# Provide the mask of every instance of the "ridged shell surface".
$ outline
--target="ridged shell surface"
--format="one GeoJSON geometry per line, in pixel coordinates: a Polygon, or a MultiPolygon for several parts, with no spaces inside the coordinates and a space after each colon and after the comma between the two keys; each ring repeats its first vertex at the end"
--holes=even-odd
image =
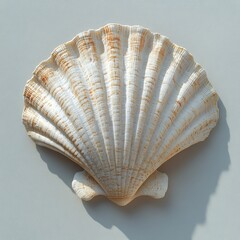
{"type": "Polygon", "coordinates": [[[127,204],[145,182],[163,163],[182,150],[206,138],[218,120],[217,95],[208,80],[204,70],[185,49],[174,44],[166,37],[139,26],[126,26],[115,24],[109,24],[97,30],[90,30],[79,34],[72,40],[56,48],[52,53],[50,58],[39,65],[34,72],[32,78],[27,82],[24,93],[25,103],[23,115],[23,121],[29,136],[37,143],[60,152],[81,166],[94,180],[109,199],[121,205],[127,204]]]}

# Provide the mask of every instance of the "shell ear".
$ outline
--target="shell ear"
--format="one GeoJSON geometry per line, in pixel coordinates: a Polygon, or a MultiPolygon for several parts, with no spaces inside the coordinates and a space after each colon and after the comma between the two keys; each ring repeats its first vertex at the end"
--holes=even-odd
{"type": "MultiPolygon", "coordinates": [[[[168,176],[164,173],[160,173],[162,172],[155,171],[144,183],[138,190],[134,196],[126,199],[111,199],[110,197],[110,200],[121,206],[127,205],[128,203],[137,197],[142,196],[149,196],[158,199],[158,198],[162,198],[164,197],[168,187],[168,176]]],[[[85,171],[81,171],[76,173],[73,180],[72,185],[73,190],[75,191],[79,198],[86,201],[91,200],[93,197],[101,195],[106,196],[105,192],[103,190],[95,180],[85,171]]]]}
{"type": "Polygon", "coordinates": [[[162,198],[164,197],[168,187],[168,178],[167,174],[159,172],[160,171],[155,171],[143,184],[138,190],[135,195],[135,198],[141,196],[149,196],[158,199],[158,198],[162,198]]]}
{"type": "Polygon", "coordinates": [[[74,176],[74,178],[72,182],[72,187],[73,189],[76,193],[79,198],[84,200],[87,201],[91,200],[93,197],[101,195],[106,195],[105,193],[96,181],[85,171],[80,171],[82,172],[77,172],[74,176]]]}

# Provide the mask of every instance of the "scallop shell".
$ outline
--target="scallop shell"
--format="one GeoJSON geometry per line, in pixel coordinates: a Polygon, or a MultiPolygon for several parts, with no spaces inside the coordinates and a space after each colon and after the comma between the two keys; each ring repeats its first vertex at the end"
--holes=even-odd
{"type": "Polygon", "coordinates": [[[174,44],[166,37],[152,32],[140,26],[127,26],[116,24],[109,24],[97,30],[90,30],[79,34],[72,40],[57,47],[52,53],[50,58],[40,64],[33,73],[33,77],[26,84],[24,93],[25,105],[23,113],[23,121],[29,136],[38,144],[55,150],[63,154],[83,168],[83,172],[76,173],[72,184],[73,188],[79,197],[85,200],[89,200],[97,195],[103,195],[119,205],[126,205],[136,197],[146,195],[156,198],[163,197],[167,189],[168,180],[166,174],[156,171],[162,164],[179,152],[196,143],[205,140],[216,123],[218,119],[217,95],[208,80],[204,70],[185,49],[174,44]]]}

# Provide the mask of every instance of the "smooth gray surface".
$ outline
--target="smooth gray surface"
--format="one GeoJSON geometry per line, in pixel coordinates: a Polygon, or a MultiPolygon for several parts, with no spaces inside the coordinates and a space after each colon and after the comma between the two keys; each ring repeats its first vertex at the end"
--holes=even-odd
{"type": "Polygon", "coordinates": [[[6,240],[55,239],[61,240],[66,239],[135,239],[206,240],[221,239],[233,240],[240,239],[240,160],[239,129],[240,109],[240,83],[239,79],[240,73],[240,27],[240,2],[231,0],[195,1],[133,1],[129,0],[113,1],[69,1],[63,0],[19,1],[1,0],[0,5],[0,62],[1,69],[0,122],[0,239],[6,240]],[[40,61],[47,58],[57,45],[73,38],[77,33],[90,28],[97,28],[109,22],[116,22],[124,24],[138,24],[167,36],[174,42],[188,49],[206,70],[209,78],[221,98],[219,105],[221,118],[218,125],[206,141],[196,145],[176,156],[160,169],[169,175],[169,187],[166,197],[160,201],[141,197],[126,207],[118,207],[103,198],[96,199],[90,202],[81,202],[71,190],[72,177],[79,167],[55,152],[36,146],[27,136],[21,121],[23,102],[22,92],[26,81],[40,61]]]}

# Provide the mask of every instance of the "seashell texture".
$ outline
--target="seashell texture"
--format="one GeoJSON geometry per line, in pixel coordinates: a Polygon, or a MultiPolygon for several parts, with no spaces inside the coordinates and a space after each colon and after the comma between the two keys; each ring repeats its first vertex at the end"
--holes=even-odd
{"type": "Polygon", "coordinates": [[[58,151],[82,167],[85,171],[76,173],[72,185],[78,196],[84,200],[88,200],[97,195],[103,195],[119,205],[126,205],[137,196],[146,195],[158,198],[163,197],[167,189],[168,180],[166,174],[156,171],[162,164],[179,152],[196,143],[205,140],[216,123],[218,119],[217,95],[208,80],[204,70],[185,49],[174,44],[166,37],[139,26],[127,26],[116,24],[109,24],[97,30],[90,30],[79,34],[72,40],[57,47],[52,53],[50,58],[40,64],[33,73],[33,77],[27,82],[24,93],[25,103],[23,114],[23,122],[29,135],[36,143],[58,151]]]}

